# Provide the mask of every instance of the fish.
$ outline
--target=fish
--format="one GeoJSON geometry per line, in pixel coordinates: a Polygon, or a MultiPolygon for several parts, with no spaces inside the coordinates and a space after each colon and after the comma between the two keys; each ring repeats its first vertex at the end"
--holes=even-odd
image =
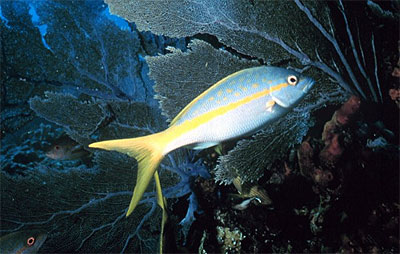
{"type": "Polygon", "coordinates": [[[258,201],[260,204],[264,205],[268,205],[272,204],[272,201],[267,193],[265,189],[264,189],[260,186],[256,185],[252,185],[249,183],[242,183],[241,177],[237,177],[233,180],[233,184],[239,193],[239,197],[242,198],[248,198],[252,199],[247,201],[242,204],[247,208],[247,207],[250,202],[254,199],[258,201]]]}
{"type": "Polygon", "coordinates": [[[67,139],[63,138],[65,139],[59,140],[45,153],[46,157],[50,158],[54,160],[75,160],[80,159],[86,156],[88,156],[88,151],[84,150],[83,146],[74,142],[73,140],[67,139]]]}
{"type": "Polygon", "coordinates": [[[89,145],[90,148],[96,148],[121,152],[135,158],[138,162],[138,170],[136,182],[126,216],[129,216],[138,204],[150,182],[151,178],[155,178],[158,203],[164,212],[166,201],[162,194],[161,186],[157,169],[162,160],[169,152],[182,147],[188,147],[194,149],[203,149],[217,145],[225,141],[250,135],[267,126],[287,113],[300,102],[313,86],[314,80],[296,71],[278,67],[266,66],[259,66],[241,70],[222,79],[213,85],[190,102],[171,122],[166,130],[146,136],[133,138],[120,139],[96,142],[89,145]]]}
{"type": "Polygon", "coordinates": [[[261,200],[257,199],[259,198],[253,197],[248,199],[247,199],[238,204],[235,205],[231,208],[242,211],[248,208],[250,204],[253,200],[255,200],[259,203],[261,203],[261,200]]]}
{"type": "Polygon", "coordinates": [[[45,232],[38,230],[29,230],[25,231],[20,231],[11,233],[4,236],[0,237],[0,253],[5,254],[32,254],[36,253],[43,244],[47,238],[47,234],[45,232]]]}

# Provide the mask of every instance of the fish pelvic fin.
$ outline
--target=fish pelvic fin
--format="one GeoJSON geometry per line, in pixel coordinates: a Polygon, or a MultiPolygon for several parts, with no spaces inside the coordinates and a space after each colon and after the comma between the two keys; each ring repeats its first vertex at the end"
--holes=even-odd
{"type": "MultiPolygon", "coordinates": [[[[126,216],[131,214],[138,204],[148,186],[151,179],[155,174],[160,163],[164,157],[163,153],[166,145],[162,137],[164,132],[136,138],[122,139],[104,141],[93,143],[88,146],[91,148],[97,148],[116,151],[126,154],[136,159],[138,163],[138,169],[136,183],[133,194],[126,216]]],[[[157,198],[158,203],[165,212],[165,203],[162,195],[160,182],[159,184],[158,174],[156,178],[157,198]]]]}
{"type": "Polygon", "coordinates": [[[168,215],[167,217],[167,212],[166,207],[167,205],[165,197],[163,197],[162,193],[161,186],[159,178],[158,173],[159,172],[155,171],[154,176],[156,184],[157,197],[157,201],[158,205],[162,208],[162,214],[161,229],[159,245],[159,249],[160,253],[163,253],[164,239],[164,231],[165,225],[167,221],[168,215]]]}

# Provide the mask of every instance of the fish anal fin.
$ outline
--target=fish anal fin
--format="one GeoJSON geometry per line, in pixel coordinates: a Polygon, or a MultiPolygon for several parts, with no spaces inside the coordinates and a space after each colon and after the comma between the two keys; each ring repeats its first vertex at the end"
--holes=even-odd
{"type": "Polygon", "coordinates": [[[189,148],[196,150],[200,150],[215,146],[216,146],[220,143],[216,142],[206,142],[202,143],[199,143],[192,146],[189,148]]]}

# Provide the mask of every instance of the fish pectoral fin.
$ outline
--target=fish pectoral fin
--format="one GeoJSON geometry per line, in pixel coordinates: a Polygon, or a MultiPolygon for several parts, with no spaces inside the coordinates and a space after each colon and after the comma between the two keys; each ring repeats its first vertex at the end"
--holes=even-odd
{"type": "Polygon", "coordinates": [[[272,112],[272,109],[276,102],[273,100],[269,100],[268,102],[267,100],[266,107],[267,111],[272,112]]]}
{"type": "Polygon", "coordinates": [[[272,101],[275,101],[273,102],[284,108],[287,108],[291,106],[286,103],[287,102],[282,101],[276,97],[272,96],[272,101]]]}

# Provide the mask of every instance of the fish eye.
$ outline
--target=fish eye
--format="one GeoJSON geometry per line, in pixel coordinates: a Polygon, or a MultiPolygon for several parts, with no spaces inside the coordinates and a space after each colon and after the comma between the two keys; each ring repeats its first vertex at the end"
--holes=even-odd
{"type": "Polygon", "coordinates": [[[32,246],[35,242],[35,238],[33,237],[29,237],[27,240],[27,244],[28,246],[32,246]]]}
{"type": "Polygon", "coordinates": [[[293,86],[297,84],[298,80],[299,79],[295,76],[293,75],[289,75],[291,76],[288,76],[287,80],[288,84],[293,86]]]}

